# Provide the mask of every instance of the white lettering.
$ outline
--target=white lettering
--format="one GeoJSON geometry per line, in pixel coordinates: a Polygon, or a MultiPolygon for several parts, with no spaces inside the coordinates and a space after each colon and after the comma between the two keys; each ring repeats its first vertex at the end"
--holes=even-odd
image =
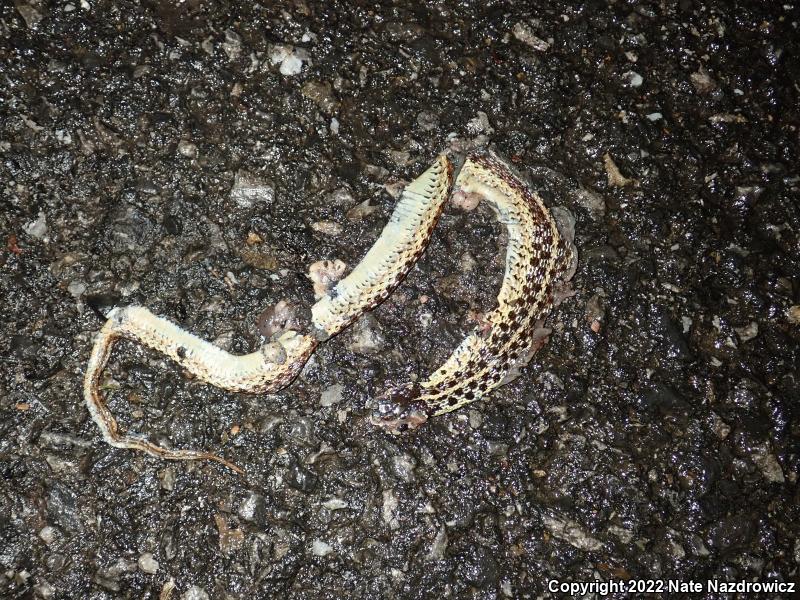
{"type": "Polygon", "coordinates": [[[701,593],[703,590],[702,583],[695,581],[690,581],[668,580],[667,585],[667,591],[671,593],[701,593]]]}
{"type": "MultiPolygon", "coordinates": [[[[584,597],[592,594],[596,594],[602,597],[615,593],[624,593],[626,590],[626,583],[620,580],[602,581],[596,580],[588,582],[564,582],[554,579],[547,582],[547,588],[550,593],[560,593],[566,595],[577,597],[584,597]]],[[[659,584],[663,587],[663,581],[658,581],[659,584]]]]}
{"type": "MultiPolygon", "coordinates": [[[[759,593],[772,594],[779,593],[783,594],[788,593],[794,593],[796,585],[795,582],[751,582],[747,581],[727,582],[715,580],[707,580],[706,592],[717,593],[759,593]]],[[[703,591],[699,588],[691,588],[687,591],[703,591]]],[[[681,590],[674,591],[683,591],[682,587],[681,590]]]]}
{"type": "Polygon", "coordinates": [[[618,593],[637,592],[682,594],[729,593],[794,594],[796,589],[796,582],[780,582],[770,581],[766,582],[706,580],[705,587],[702,581],[656,580],[618,580],[602,581],[598,580],[579,582],[563,582],[556,579],[547,581],[547,588],[550,593],[558,593],[578,598],[594,594],[603,597],[618,593]]]}

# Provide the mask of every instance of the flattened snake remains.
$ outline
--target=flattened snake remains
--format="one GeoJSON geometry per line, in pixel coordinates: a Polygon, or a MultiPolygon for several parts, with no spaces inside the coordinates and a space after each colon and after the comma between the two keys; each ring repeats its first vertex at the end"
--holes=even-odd
{"type": "Polygon", "coordinates": [[[475,151],[466,156],[454,182],[455,160],[442,153],[424,173],[405,187],[390,218],[376,242],[353,271],[334,285],[311,309],[311,330],[305,333],[289,330],[250,354],[235,356],[139,306],[114,308],[96,338],[84,379],[84,399],[106,442],[115,447],[140,450],[165,459],[205,459],[217,461],[238,472],[242,470],[219,456],[203,451],[168,449],[138,436],[122,433],[99,391],[99,381],[117,337],[131,339],[164,354],[204,382],[227,390],[245,392],[275,392],[291,383],[319,343],[335,335],[386,298],[402,280],[423,253],[450,193],[475,194],[487,201],[508,233],[505,272],[496,307],[460,344],[442,366],[424,380],[388,390],[380,396],[371,422],[394,434],[418,427],[431,417],[444,414],[483,397],[513,378],[540,343],[539,326],[563,291],[559,288],[573,276],[578,261],[567,216],[558,220],[509,164],[490,151],[475,151]]]}

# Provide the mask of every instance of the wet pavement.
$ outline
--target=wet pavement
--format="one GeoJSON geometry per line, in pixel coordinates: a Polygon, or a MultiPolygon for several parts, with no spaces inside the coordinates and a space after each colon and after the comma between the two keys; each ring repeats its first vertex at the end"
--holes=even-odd
{"type": "MultiPolygon", "coordinates": [[[[792,582],[798,579],[800,260],[800,9],[793,3],[728,2],[504,3],[288,2],[233,10],[226,2],[12,2],[0,6],[0,593],[3,598],[558,598],[547,583],[638,580],[792,582]],[[490,145],[513,162],[551,205],[564,205],[575,217],[580,262],[573,284],[577,293],[550,316],[551,338],[518,379],[491,396],[405,436],[391,437],[369,425],[370,403],[389,383],[428,373],[440,364],[470,329],[476,313],[493,308],[503,269],[503,229],[483,206],[470,214],[448,207],[426,254],[391,299],[319,348],[297,381],[272,396],[227,393],[188,378],[172,363],[131,343],[119,343],[102,385],[124,427],[168,445],[217,451],[247,471],[245,479],[213,463],[169,463],[104,444],[82,401],[82,375],[105,306],[139,304],[238,354],[259,347],[272,306],[285,299],[303,320],[314,300],[307,265],[325,258],[357,264],[391,213],[396,191],[451,145],[490,145]]],[[[736,597],[704,588],[692,598],[736,597]]]]}

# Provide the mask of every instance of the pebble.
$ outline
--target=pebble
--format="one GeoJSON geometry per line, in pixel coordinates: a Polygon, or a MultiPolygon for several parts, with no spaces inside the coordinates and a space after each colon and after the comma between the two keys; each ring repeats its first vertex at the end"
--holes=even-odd
{"type": "Polygon", "coordinates": [[[483,415],[478,411],[474,409],[470,409],[468,413],[469,419],[469,423],[471,428],[476,429],[480,428],[483,422],[483,415]]]}
{"type": "Polygon", "coordinates": [[[295,464],[291,469],[287,481],[290,487],[306,493],[309,493],[313,491],[317,484],[318,476],[311,471],[299,465],[295,464]]]}
{"type": "Polygon", "coordinates": [[[718,415],[712,412],[712,427],[715,434],[720,440],[725,440],[730,433],[732,428],[718,415]]]}
{"type": "Polygon", "coordinates": [[[763,476],[767,481],[775,483],[784,483],[785,479],[783,471],[775,455],[771,453],[766,445],[760,445],[752,449],[752,459],[761,472],[763,476]]]}
{"type": "Polygon", "coordinates": [[[431,325],[433,321],[433,313],[426,311],[421,313],[420,313],[418,318],[420,324],[423,329],[428,329],[431,325]]]}
{"type": "Polygon", "coordinates": [[[208,593],[202,588],[198,586],[193,585],[181,596],[181,600],[210,600],[208,593]]]}
{"type": "Polygon", "coordinates": [[[238,170],[234,179],[234,183],[229,195],[232,200],[239,206],[243,208],[248,208],[258,203],[270,204],[275,198],[275,189],[271,182],[260,178],[244,170],[238,170]]]}
{"type": "Polygon", "coordinates": [[[435,129],[438,125],[439,121],[438,117],[434,113],[426,111],[421,111],[417,116],[417,122],[420,127],[423,131],[431,131],[435,129]]]}
{"type": "Polygon", "coordinates": [[[312,544],[311,551],[313,555],[322,557],[327,555],[334,551],[333,550],[332,546],[325,542],[319,539],[315,539],[312,544]]]}
{"type": "Polygon", "coordinates": [[[42,13],[29,4],[19,2],[15,2],[14,4],[17,10],[22,17],[29,29],[34,29],[42,19],[43,17],[42,13]]]}
{"type": "Polygon", "coordinates": [[[324,201],[328,205],[341,207],[352,206],[355,201],[355,199],[350,191],[346,187],[341,187],[326,195],[324,201]]]}
{"type": "Polygon", "coordinates": [[[625,544],[630,543],[633,538],[633,533],[630,531],[618,525],[613,524],[608,527],[608,532],[618,538],[625,544]]]}
{"type": "Polygon", "coordinates": [[[744,327],[738,328],[734,328],[734,330],[737,334],[741,342],[744,343],[753,339],[758,336],[759,328],[757,322],[753,321],[744,327]]]}
{"type": "Polygon", "coordinates": [[[429,562],[442,560],[448,545],[448,538],[446,529],[443,525],[437,532],[430,549],[424,560],[429,562]]]}
{"type": "Polygon", "coordinates": [[[327,388],[322,392],[320,400],[320,405],[324,407],[328,407],[338,403],[342,400],[344,388],[344,386],[340,384],[336,384],[327,388]]]}
{"type": "Polygon", "coordinates": [[[574,197],[577,203],[588,210],[594,218],[598,218],[604,216],[606,212],[606,204],[604,198],[595,192],[582,188],[575,191],[574,197]]]}
{"type": "Polygon", "coordinates": [[[75,491],[70,487],[57,481],[48,491],[46,503],[47,511],[47,515],[62,529],[68,534],[73,534],[82,531],[84,526],[78,508],[78,497],[75,491]]]}
{"type": "Polygon", "coordinates": [[[532,28],[527,23],[519,22],[512,27],[512,34],[516,39],[535,50],[542,52],[546,51],[550,48],[552,41],[546,41],[535,35],[532,28]]]}
{"type": "Polygon", "coordinates": [[[454,207],[458,208],[466,212],[469,212],[475,209],[479,205],[481,198],[480,194],[470,193],[466,193],[459,190],[452,195],[451,201],[454,207]]]}
{"type": "Polygon", "coordinates": [[[623,176],[610,154],[606,153],[603,157],[608,179],[608,185],[616,187],[623,187],[634,181],[624,176],[623,176]]]}
{"type": "Polygon", "coordinates": [[[383,335],[380,330],[380,325],[375,317],[371,314],[367,314],[357,321],[351,330],[351,341],[347,347],[353,352],[366,355],[378,353],[384,348],[386,343],[383,335]]]}
{"type": "Polygon", "coordinates": [[[136,564],[121,558],[109,566],[98,570],[95,575],[94,581],[99,585],[111,591],[118,592],[121,588],[120,580],[122,575],[136,570],[136,564]]]}
{"type": "Polygon", "coordinates": [[[57,531],[54,527],[50,526],[44,526],[39,532],[39,536],[45,544],[51,544],[55,540],[57,531]]]}
{"type": "Polygon", "coordinates": [[[314,445],[314,429],[315,421],[308,417],[301,417],[291,421],[286,432],[286,436],[291,439],[302,445],[314,445]]]}
{"type": "Polygon", "coordinates": [[[401,195],[407,184],[407,182],[392,179],[384,183],[384,189],[394,200],[398,199],[401,195]]]}
{"type": "Polygon", "coordinates": [[[190,142],[185,140],[181,140],[178,144],[177,149],[179,154],[186,158],[193,159],[197,157],[198,153],[198,149],[196,145],[190,142]]]}
{"type": "Polygon", "coordinates": [[[591,324],[596,321],[601,322],[604,318],[605,314],[605,310],[601,296],[599,294],[595,294],[586,302],[585,315],[586,322],[591,324]]]}
{"type": "Polygon", "coordinates": [[[77,280],[73,280],[67,285],[67,290],[74,298],[78,298],[83,295],[86,290],[86,285],[84,282],[77,280]]]}
{"type": "Polygon", "coordinates": [[[580,550],[589,551],[596,551],[601,549],[603,545],[601,541],[591,536],[577,523],[571,520],[548,515],[543,520],[545,528],[555,537],[568,543],[572,546],[580,550]]]}
{"type": "Polygon", "coordinates": [[[54,597],[56,590],[49,582],[43,580],[39,580],[37,584],[33,587],[37,598],[42,598],[46,600],[50,598],[54,597]]]}
{"type": "Polygon", "coordinates": [[[705,69],[702,67],[690,75],[690,79],[697,92],[703,94],[707,94],[715,90],[718,86],[717,84],[705,69]]]}
{"type": "Polygon", "coordinates": [[[293,76],[300,73],[302,69],[302,60],[295,55],[289,55],[281,62],[280,73],[287,76],[293,76]]]}
{"type": "Polygon", "coordinates": [[[482,111],[477,111],[477,116],[469,121],[465,127],[470,135],[475,135],[480,133],[489,134],[493,133],[494,129],[489,122],[488,115],[482,111]]]}
{"type": "Polygon", "coordinates": [[[162,489],[166,491],[170,491],[174,490],[176,478],[176,474],[175,470],[172,466],[168,466],[158,471],[158,477],[160,481],[160,485],[162,489]]]}
{"type": "Polygon", "coordinates": [[[332,86],[328,83],[311,80],[305,83],[301,90],[302,95],[315,103],[323,112],[330,113],[334,112],[338,108],[339,103],[332,91],[332,86]]]}
{"type": "Polygon", "coordinates": [[[26,234],[38,240],[44,240],[47,235],[48,229],[46,221],[46,217],[44,213],[40,211],[36,220],[29,223],[24,226],[23,229],[26,234]]]}
{"type": "Polygon", "coordinates": [[[72,137],[69,131],[61,129],[55,129],[55,135],[56,139],[63,145],[67,146],[72,144],[72,137]]]}
{"type": "Polygon", "coordinates": [[[324,220],[312,223],[311,227],[315,231],[328,235],[333,236],[337,236],[341,234],[343,230],[342,226],[335,222],[331,221],[324,220]]]}
{"type": "Polygon", "coordinates": [[[400,479],[408,483],[413,482],[415,478],[414,471],[416,467],[416,462],[410,455],[406,454],[397,455],[392,458],[392,462],[394,474],[400,479]]]}
{"type": "Polygon", "coordinates": [[[225,30],[225,40],[221,45],[229,60],[234,60],[239,57],[241,50],[241,37],[235,32],[229,29],[225,30]]]}
{"type": "Polygon", "coordinates": [[[402,167],[408,165],[410,161],[411,157],[410,152],[406,151],[390,150],[386,152],[396,165],[402,167]]]}
{"type": "Polygon", "coordinates": [[[247,498],[242,501],[238,510],[239,517],[245,521],[262,525],[266,523],[267,511],[267,506],[266,499],[262,495],[255,493],[251,493],[247,498]]]}
{"type": "Polygon", "coordinates": [[[273,45],[270,51],[269,58],[272,65],[279,64],[279,72],[285,76],[294,76],[300,73],[302,70],[304,62],[310,62],[310,57],[307,51],[284,44],[273,45]]]}
{"type": "Polygon", "coordinates": [[[275,335],[287,330],[297,327],[297,316],[294,306],[283,300],[281,300],[276,303],[268,307],[260,313],[256,319],[256,327],[261,334],[267,338],[271,338],[275,335]]]}
{"type": "Polygon", "coordinates": [[[220,549],[223,553],[228,554],[242,547],[244,540],[244,533],[241,529],[235,528],[231,528],[228,523],[227,518],[222,514],[217,514],[214,517],[219,536],[219,545],[220,549]]]}
{"type": "Polygon", "coordinates": [[[383,497],[382,516],[383,520],[391,529],[395,529],[399,528],[399,523],[394,514],[398,506],[398,501],[393,489],[388,489],[383,491],[382,495],[383,497]]]}
{"type": "Polygon", "coordinates": [[[639,74],[633,71],[628,71],[622,74],[623,81],[633,88],[637,88],[641,86],[643,82],[643,77],[639,74]]]}
{"type": "Polygon", "coordinates": [[[352,221],[359,221],[372,214],[377,210],[377,206],[371,205],[369,199],[367,199],[346,212],[346,218],[352,221]]]}
{"type": "Polygon", "coordinates": [[[158,571],[159,567],[159,563],[154,558],[152,553],[147,552],[140,555],[137,562],[139,569],[143,572],[149,574],[154,574],[158,571]]]}
{"type": "Polygon", "coordinates": [[[339,498],[332,498],[323,502],[322,501],[322,506],[327,509],[332,511],[335,510],[340,510],[345,508],[349,506],[347,502],[339,498]]]}

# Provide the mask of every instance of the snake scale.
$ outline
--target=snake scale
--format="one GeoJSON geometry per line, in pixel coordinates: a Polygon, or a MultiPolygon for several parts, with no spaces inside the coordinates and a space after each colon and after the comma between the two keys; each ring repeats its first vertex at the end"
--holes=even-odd
{"type": "Polygon", "coordinates": [[[222,458],[204,451],[168,449],[135,435],[123,434],[99,390],[100,378],[117,338],[131,339],[164,354],[203,382],[231,391],[274,392],[288,385],[296,377],[319,343],[335,335],[390,294],[419,259],[451,193],[479,195],[491,206],[499,221],[507,226],[508,238],[504,279],[498,296],[498,304],[427,380],[392,388],[381,395],[371,421],[393,434],[416,428],[432,416],[444,414],[483,397],[515,375],[517,369],[526,364],[537,345],[536,330],[557,299],[558,288],[575,273],[576,255],[569,227],[561,227],[543,202],[505,161],[490,151],[475,151],[466,156],[454,182],[455,164],[447,154],[440,155],[432,166],[405,188],[390,218],[376,242],[350,274],[336,283],[311,309],[311,330],[306,333],[288,330],[250,354],[235,356],[139,306],[114,308],[96,338],[84,380],[84,399],[106,442],[115,447],[140,450],[165,459],[211,459],[241,473],[239,468],[222,458]]]}

